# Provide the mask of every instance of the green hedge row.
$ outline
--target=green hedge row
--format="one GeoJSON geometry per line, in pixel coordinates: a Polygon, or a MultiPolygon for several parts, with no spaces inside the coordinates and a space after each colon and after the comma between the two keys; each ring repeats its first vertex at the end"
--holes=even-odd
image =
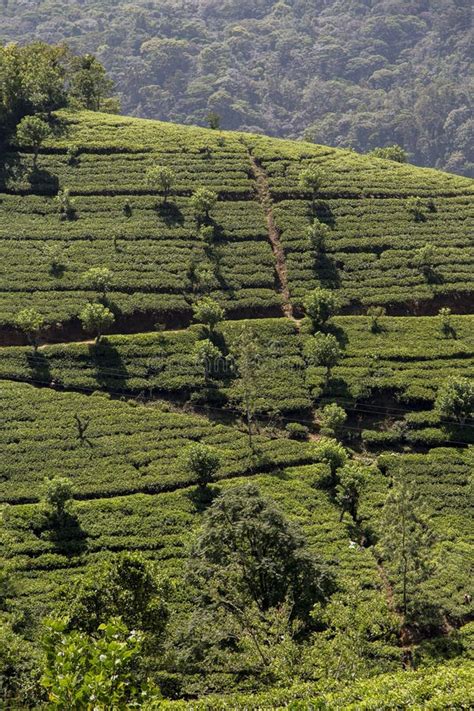
{"type": "Polygon", "coordinates": [[[2,382],[0,386],[1,410],[10,414],[7,424],[0,433],[0,499],[11,502],[40,498],[43,479],[50,476],[69,476],[72,480],[78,497],[106,496],[143,491],[162,491],[193,483],[189,473],[184,470],[177,455],[189,442],[202,441],[216,446],[223,455],[218,477],[236,476],[254,470],[255,466],[276,467],[313,460],[311,444],[300,444],[288,439],[273,439],[263,434],[255,436],[257,459],[253,457],[245,431],[210,422],[202,417],[166,411],[165,407],[154,404],[147,406],[112,400],[102,393],[90,396],[68,393],[58,393],[47,388],[38,389],[26,384],[2,382]],[[81,438],[77,418],[86,428],[81,438]]]}

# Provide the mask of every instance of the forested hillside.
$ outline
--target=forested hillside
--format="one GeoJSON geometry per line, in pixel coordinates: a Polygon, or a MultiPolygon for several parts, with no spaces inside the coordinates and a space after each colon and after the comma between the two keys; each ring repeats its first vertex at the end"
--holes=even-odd
{"type": "Polygon", "coordinates": [[[210,0],[125,1],[89,0],[70,4],[59,0],[4,0],[0,8],[0,41],[28,42],[34,37],[54,44],[65,40],[77,53],[95,52],[117,84],[124,114],[205,125],[209,112],[220,114],[222,127],[289,137],[307,136],[316,142],[364,151],[397,142],[407,150],[412,163],[473,175],[473,145],[470,87],[472,8],[469,0],[386,0],[334,1],[210,0]]]}

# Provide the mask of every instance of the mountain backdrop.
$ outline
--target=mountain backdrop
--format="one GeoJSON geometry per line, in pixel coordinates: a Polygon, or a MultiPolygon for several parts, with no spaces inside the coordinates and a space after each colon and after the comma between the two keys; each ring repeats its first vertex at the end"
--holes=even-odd
{"type": "Polygon", "coordinates": [[[395,142],[409,151],[410,162],[473,176],[472,134],[473,122],[469,96],[470,57],[472,46],[472,12],[470,0],[292,0],[276,2],[269,0],[162,0],[158,2],[150,0],[82,0],[73,4],[60,0],[4,0],[0,5],[0,42],[17,41],[23,44],[37,38],[54,44],[65,40],[76,53],[95,52],[115,81],[125,114],[203,126],[210,111],[220,114],[222,127],[296,138],[304,136],[317,142],[364,151],[395,142]]]}

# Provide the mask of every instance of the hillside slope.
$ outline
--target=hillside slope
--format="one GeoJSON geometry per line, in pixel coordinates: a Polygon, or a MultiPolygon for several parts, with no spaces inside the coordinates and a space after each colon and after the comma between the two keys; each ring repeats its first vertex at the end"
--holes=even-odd
{"type": "Polygon", "coordinates": [[[461,313],[469,311],[469,295],[473,291],[472,181],[451,175],[364,157],[347,151],[257,137],[85,112],[79,115],[62,113],[63,133],[43,149],[36,172],[28,155],[8,152],[4,157],[1,182],[0,251],[5,268],[0,286],[0,324],[12,324],[16,309],[34,305],[52,324],[72,321],[89,295],[81,281],[82,273],[92,266],[113,266],[114,280],[111,291],[116,310],[126,318],[125,329],[132,328],[129,317],[138,312],[166,323],[189,321],[190,303],[199,293],[210,293],[235,315],[269,315],[281,313],[286,297],[297,308],[304,293],[319,284],[337,289],[352,314],[371,304],[383,304],[392,313],[433,313],[448,300],[461,313]],[[298,185],[298,174],[310,164],[324,169],[324,182],[317,196],[316,216],[330,227],[324,252],[317,260],[305,231],[312,220],[309,197],[298,185]],[[220,195],[212,216],[216,239],[210,249],[199,239],[189,197],[199,187],[209,187],[220,195]],[[174,201],[166,206],[145,182],[146,170],[156,162],[174,167],[177,177],[174,201]],[[71,220],[61,221],[56,193],[67,188],[75,204],[71,220]],[[416,260],[417,251],[428,243],[434,246],[431,273],[425,275],[416,260]],[[416,220],[407,207],[406,199],[416,196],[423,201],[422,215],[416,220]],[[273,252],[283,251],[286,268],[278,273],[273,252]],[[269,213],[273,230],[268,232],[269,213]],[[55,270],[53,258],[61,263],[55,270]]]}
{"type": "MultiPolygon", "coordinates": [[[[101,114],[60,112],[55,116],[56,136],[43,147],[34,167],[31,153],[10,149],[2,154],[0,204],[0,499],[2,517],[0,562],[15,581],[1,591],[2,614],[24,643],[38,649],[43,615],[64,611],[85,578],[131,550],[156,563],[166,588],[170,616],[165,637],[166,653],[153,659],[152,668],[166,698],[197,699],[211,693],[224,695],[199,701],[207,708],[283,706],[292,700],[321,698],[328,708],[356,708],[360,698],[379,706],[385,693],[396,695],[406,668],[418,666],[400,703],[426,709],[437,694],[444,700],[458,681],[467,697],[469,669],[462,659],[472,652],[472,490],[474,412],[453,416],[440,408],[439,393],[453,376],[468,384],[474,376],[473,182],[461,177],[375,159],[323,146],[101,114]],[[214,499],[250,481],[305,533],[309,551],[323,561],[337,588],[331,603],[335,621],[317,626],[308,640],[277,633],[275,668],[262,670],[253,657],[231,653],[183,663],[183,631],[190,629],[197,598],[185,581],[190,552],[214,499]],[[376,544],[384,534],[383,503],[401,481],[419,494],[433,535],[429,574],[421,587],[419,619],[403,615],[400,576],[387,565],[376,544]],[[340,297],[336,313],[315,329],[304,315],[303,297],[318,285],[340,297]],[[181,455],[196,441],[219,453],[220,461],[209,486],[187,468],[181,455]],[[96,342],[82,328],[78,315],[90,301],[107,306],[116,317],[111,332],[96,342]],[[341,508],[337,478],[347,459],[364,478],[355,514],[341,508]],[[73,495],[62,515],[55,518],[45,505],[45,484],[51,477],[68,477],[73,495]],[[48,322],[33,345],[15,322],[19,311],[27,306],[36,309],[48,322]],[[177,183],[168,199],[146,181],[147,170],[157,163],[174,169],[177,183]],[[225,307],[225,318],[210,328],[193,316],[193,305],[207,295],[225,307]],[[206,220],[197,221],[192,196],[201,186],[213,190],[218,198],[206,220]],[[83,275],[92,267],[109,268],[113,281],[105,293],[87,286],[83,275]],[[248,333],[255,353],[244,390],[238,350],[248,333]],[[320,335],[338,349],[333,364],[313,358],[311,346],[320,335]],[[301,172],[315,167],[323,177],[315,196],[300,186],[301,172]],[[306,232],[315,219],[326,226],[324,244],[316,249],[306,232]],[[343,408],[342,419],[332,427],[321,409],[329,403],[343,408]],[[433,681],[428,678],[433,664],[441,665],[433,681]],[[332,459],[326,448],[336,447],[340,460],[332,459]],[[370,306],[385,307],[385,311],[365,313],[370,306]],[[213,234],[203,240],[203,223],[213,234]]],[[[28,683],[16,699],[27,705],[28,683]]],[[[10,702],[8,683],[0,699],[10,702]]],[[[36,651],[28,663],[37,671],[36,651]]]]}

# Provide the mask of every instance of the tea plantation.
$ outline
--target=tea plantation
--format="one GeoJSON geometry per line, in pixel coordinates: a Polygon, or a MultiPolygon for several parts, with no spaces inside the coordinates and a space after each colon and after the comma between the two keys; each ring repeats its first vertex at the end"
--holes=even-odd
{"type": "MultiPolygon", "coordinates": [[[[31,697],[50,703],[41,688],[43,618],[71,612],[76,593],[90,611],[98,600],[86,585],[132,552],[158,576],[166,605],[166,630],[157,647],[145,647],[138,684],[153,683],[142,708],[469,709],[474,702],[472,687],[472,488],[474,429],[474,257],[473,182],[465,178],[321,146],[97,113],[64,111],[55,113],[55,133],[42,146],[35,165],[33,151],[9,144],[0,158],[0,633],[13,635],[8,658],[0,643],[0,707],[31,708],[31,697]],[[321,568],[321,594],[304,623],[293,615],[299,571],[279,606],[243,607],[223,596],[229,579],[240,595],[239,558],[203,592],[193,569],[222,514],[256,494],[249,484],[274,506],[264,526],[265,536],[281,514],[288,525],[285,540],[305,541],[303,560],[321,568]],[[92,303],[114,314],[106,334],[82,327],[84,308],[92,303]],[[325,318],[311,320],[306,296],[318,287],[337,299],[325,318]],[[150,177],[157,166],[173,170],[173,186],[167,195],[150,177]],[[93,287],[85,275],[90,269],[109,270],[107,288],[93,287]],[[313,224],[323,224],[324,242],[316,248],[307,233],[313,224]],[[20,327],[22,310],[32,308],[39,327],[20,327]],[[199,213],[195,201],[200,189],[212,190],[210,203],[199,213]],[[301,178],[308,171],[317,171],[318,187],[311,191],[301,178]],[[217,317],[199,318],[198,307],[208,299],[217,317]],[[28,675],[19,692],[14,680],[28,675]]],[[[274,565],[269,537],[260,550],[257,513],[241,556],[262,555],[261,566],[274,565]]],[[[223,548],[239,536],[240,521],[221,540],[223,548]]],[[[214,550],[204,574],[226,556],[214,550]]],[[[128,592],[121,600],[124,616],[133,606],[128,592]]]]}
{"type": "Polygon", "coordinates": [[[89,295],[81,277],[90,267],[108,267],[114,272],[110,298],[118,315],[152,312],[156,319],[189,318],[190,304],[197,293],[212,293],[231,311],[261,315],[281,308],[281,295],[263,213],[257,194],[253,157],[265,171],[270,196],[275,202],[275,220],[287,261],[290,295],[298,305],[304,292],[320,283],[338,289],[351,308],[372,303],[414,309],[417,303],[450,299],[466,312],[468,295],[472,287],[473,246],[472,181],[426,169],[418,169],[311,145],[255,138],[242,134],[209,131],[86,112],[80,115],[61,114],[62,133],[44,147],[35,170],[27,153],[6,153],[3,163],[1,180],[0,245],[3,273],[0,285],[0,323],[12,324],[17,308],[34,307],[52,324],[73,320],[89,295]],[[315,207],[316,214],[330,229],[325,252],[316,258],[304,233],[311,219],[310,201],[298,182],[298,174],[308,165],[317,165],[325,174],[315,207]],[[200,187],[212,189],[220,197],[211,215],[216,238],[209,248],[200,238],[190,203],[191,194],[200,187]],[[146,171],[156,163],[173,168],[175,176],[174,199],[167,204],[146,180],[146,171]],[[427,277],[412,263],[416,250],[427,243],[435,248],[431,273],[427,277]],[[70,219],[60,221],[57,193],[68,189],[72,200],[70,219]],[[423,202],[419,219],[415,219],[407,207],[407,198],[417,196],[423,202]],[[47,248],[58,249],[53,261],[47,248]]]}

